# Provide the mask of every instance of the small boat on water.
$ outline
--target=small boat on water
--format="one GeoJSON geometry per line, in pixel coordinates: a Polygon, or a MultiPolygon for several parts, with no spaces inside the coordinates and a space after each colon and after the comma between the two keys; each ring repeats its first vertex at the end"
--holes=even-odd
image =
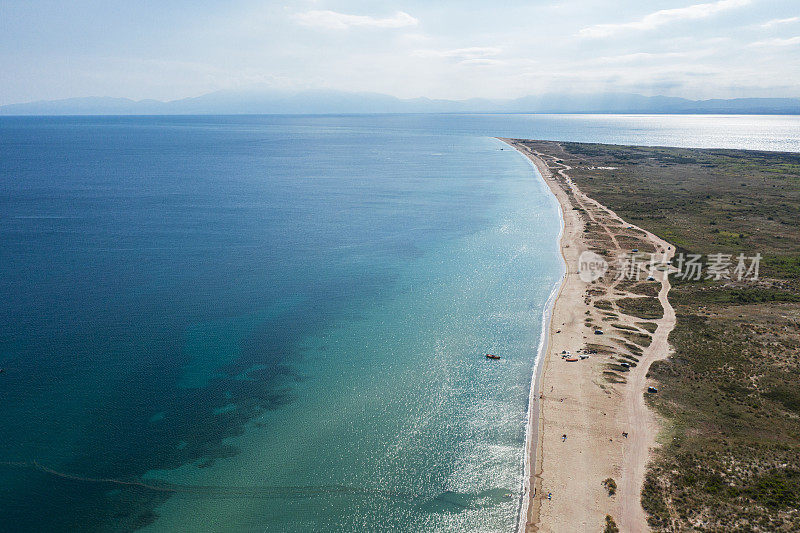
{"type": "Polygon", "coordinates": [[[491,354],[486,354],[485,357],[489,359],[499,360],[501,357],[497,355],[491,354]]]}

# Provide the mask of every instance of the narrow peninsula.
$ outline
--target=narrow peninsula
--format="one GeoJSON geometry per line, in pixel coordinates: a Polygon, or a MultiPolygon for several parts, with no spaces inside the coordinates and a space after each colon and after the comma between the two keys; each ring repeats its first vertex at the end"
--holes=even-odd
{"type": "Polygon", "coordinates": [[[646,147],[502,139],[531,159],[561,204],[564,221],[561,249],[568,269],[554,307],[549,340],[531,413],[535,438],[529,448],[529,477],[521,531],[668,531],[701,530],[795,531],[800,529],[800,400],[795,385],[800,377],[800,286],[797,281],[800,264],[800,154],[749,151],[646,147]]]}

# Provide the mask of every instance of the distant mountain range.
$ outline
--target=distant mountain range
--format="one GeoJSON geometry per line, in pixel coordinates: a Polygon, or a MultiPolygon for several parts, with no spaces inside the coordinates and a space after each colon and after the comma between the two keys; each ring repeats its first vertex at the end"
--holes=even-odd
{"type": "Polygon", "coordinates": [[[589,94],[550,94],[512,99],[496,99],[440,100],[424,98],[404,99],[373,93],[354,93],[324,90],[294,92],[260,91],[219,91],[200,96],[169,101],[145,100],[137,101],[125,98],[97,97],[74,98],[5,105],[0,107],[0,115],[172,115],[195,114],[335,114],[358,113],[577,113],[692,114],[800,114],[800,98],[750,98],[695,100],[673,97],[615,93],[589,94]]]}

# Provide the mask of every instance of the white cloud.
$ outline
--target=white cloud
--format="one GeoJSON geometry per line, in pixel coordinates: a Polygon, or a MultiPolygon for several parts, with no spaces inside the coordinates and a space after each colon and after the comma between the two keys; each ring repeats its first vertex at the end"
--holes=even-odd
{"type": "MultiPolygon", "coordinates": [[[[699,44],[690,51],[676,52],[661,52],[657,53],[645,52],[641,52],[609,56],[603,56],[590,60],[593,62],[614,65],[645,64],[661,64],[668,63],[675,60],[695,60],[711,56],[719,52],[719,48],[711,47],[700,47],[699,44]]],[[[708,40],[707,44],[715,45],[717,40],[708,40]]]]}
{"type": "Polygon", "coordinates": [[[613,56],[606,56],[600,57],[595,61],[602,63],[624,64],[631,63],[648,62],[665,59],[676,59],[688,57],[691,54],[678,52],[662,53],[654,53],[640,52],[613,56]]]}
{"type": "Polygon", "coordinates": [[[413,56],[422,57],[447,58],[465,60],[473,60],[482,59],[498,55],[502,50],[497,47],[470,47],[465,48],[446,50],[437,50],[431,49],[417,50],[413,52],[413,56]]]}
{"type": "Polygon", "coordinates": [[[488,66],[503,65],[506,63],[500,60],[485,58],[476,58],[472,59],[465,59],[459,62],[460,65],[475,66],[488,66]]]}
{"type": "Polygon", "coordinates": [[[354,27],[389,28],[399,28],[417,25],[420,21],[407,13],[400,11],[396,12],[392,17],[380,18],[362,15],[355,15],[326,10],[313,10],[293,15],[294,19],[300,24],[304,26],[338,30],[344,30],[354,27]]]}
{"type": "Polygon", "coordinates": [[[582,29],[578,34],[583,37],[594,38],[609,37],[619,32],[629,30],[651,30],[668,23],[683,20],[694,20],[706,18],[728,10],[748,5],[753,0],[720,0],[713,2],[693,5],[682,8],[660,10],[647,15],[639,20],[625,23],[607,24],[599,24],[582,29]]]}
{"type": "Polygon", "coordinates": [[[406,32],[399,35],[399,40],[410,46],[412,45],[419,46],[425,43],[431,42],[434,39],[430,36],[422,33],[416,32],[406,32]]]}
{"type": "Polygon", "coordinates": [[[792,17],[790,18],[778,19],[774,19],[766,22],[760,25],[761,28],[771,28],[779,25],[797,22],[800,21],[800,17],[792,17]]]}
{"type": "Polygon", "coordinates": [[[800,44],[800,35],[795,37],[787,38],[777,38],[754,42],[749,45],[754,47],[771,46],[779,47],[792,46],[800,44]]]}

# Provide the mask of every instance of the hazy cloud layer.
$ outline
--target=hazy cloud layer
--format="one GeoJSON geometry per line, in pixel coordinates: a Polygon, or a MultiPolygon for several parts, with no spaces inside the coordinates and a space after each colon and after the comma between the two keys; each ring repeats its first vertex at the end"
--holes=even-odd
{"type": "Polygon", "coordinates": [[[286,0],[280,3],[260,0],[173,0],[163,3],[81,0],[61,4],[45,0],[0,0],[3,30],[0,34],[0,104],[82,96],[173,99],[230,89],[266,89],[295,90],[320,88],[390,94],[403,98],[509,98],[553,92],[630,92],[699,98],[754,96],[800,96],[800,11],[797,0],[625,0],[509,0],[500,6],[475,0],[368,2],[361,0],[286,0]]]}
{"type": "Polygon", "coordinates": [[[788,17],[790,18],[776,19],[770,20],[760,25],[763,28],[772,28],[781,25],[786,24],[795,23],[800,21],[800,17],[788,17]]]}
{"type": "Polygon", "coordinates": [[[501,52],[501,49],[497,47],[471,47],[449,50],[417,50],[413,52],[413,55],[420,57],[457,58],[455,59],[476,59],[485,58],[491,56],[495,56],[501,52]]]}
{"type": "Polygon", "coordinates": [[[776,38],[759,41],[752,43],[752,46],[776,46],[780,47],[791,46],[795,46],[800,45],[800,36],[796,36],[789,38],[776,38]]]}
{"type": "Polygon", "coordinates": [[[419,21],[407,13],[398,10],[392,17],[380,18],[369,16],[348,14],[327,10],[313,10],[295,14],[294,18],[301,24],[305,26],[318,27],[328,29],[342,30],[354,27],[393,28],[400,28],[417,25],[419,21]]]}
{"type": "Polygon", "coordinates": [[[663,9],[649,14],[637,20],[625,23],[599,24],[582,29],[579,34],[584,37],[597,38],[608,37],[627,30],[638,30],[643,31],[655,29],[663,25],[681,21],[703,19],[731,9],[745,6],[750,4],[752,0],[719,0],[715,2],[691,5],[683,8],[663,9]]]}

